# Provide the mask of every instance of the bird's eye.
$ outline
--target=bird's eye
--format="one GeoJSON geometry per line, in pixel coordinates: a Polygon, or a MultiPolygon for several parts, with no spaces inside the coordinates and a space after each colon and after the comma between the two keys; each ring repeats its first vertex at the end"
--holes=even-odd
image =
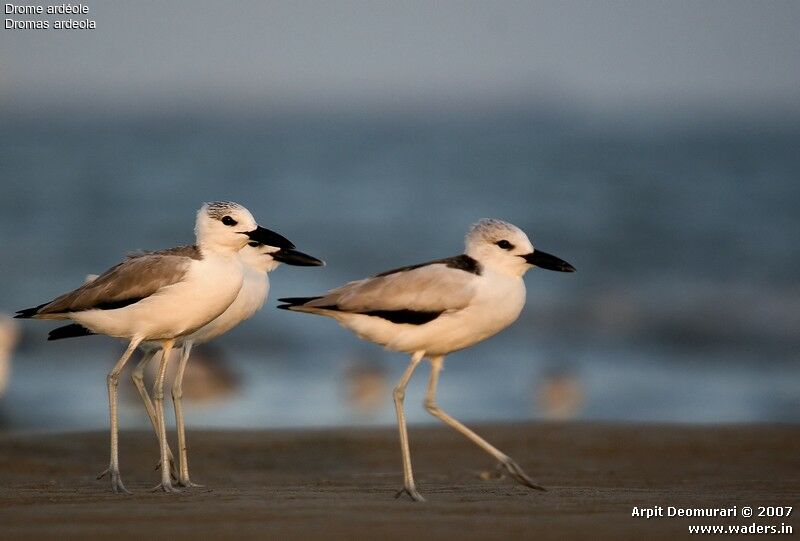
{"type": "Polygon", "coordinates": [[[512,244],[508,241],[504,239],[502,240],[498,241],[497,240],[496,245],[502,249],[506,250],[510,250],[514,248],[514,245],[512,244]]]}
{"type": "Polygon", "coordinates": [[[255,241],[251,241],[247,244],[251,247],[257,247],[261,244],[259,242],[255,241]]]}
{"type": "Polygon", "coordinates": [[[235,220],[230,216],[225,215],[221,220],[224,225],[229,226],[233,226],[237,225],[237,221],[235,220]]]}

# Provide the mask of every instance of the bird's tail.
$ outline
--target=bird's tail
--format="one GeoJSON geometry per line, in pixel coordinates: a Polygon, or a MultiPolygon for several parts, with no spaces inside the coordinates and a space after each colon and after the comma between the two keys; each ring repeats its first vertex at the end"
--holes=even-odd
{"type": "Polygon", "coordinates": [[[72,323],[52,330],[48,333],[48,341],[51,341],[69,338],[94,335],[95,333],[81,325],[72,323]]]}
{"type": "Polygon", "coordinates": [[[14,318],[23,319],[32,318],[37,315],[40,309],[41,309],[49,303],[44,303],[34,307],[20,310],[16,312],[14,318]]]}
{"type": "Polygon", "coordinates": [[[321,298],[321,296],[316,296],[314,297],[300,297],[282,298],[278,299],[279,302],[284,303],[277,306],[278,309],[291,310],[296,309],[311,301],[321,298]]]}

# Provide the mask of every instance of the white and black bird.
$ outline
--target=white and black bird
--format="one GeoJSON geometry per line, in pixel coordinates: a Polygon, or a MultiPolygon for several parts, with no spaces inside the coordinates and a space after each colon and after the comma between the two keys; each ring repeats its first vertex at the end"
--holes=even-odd
{"type": "Polygon", "coordinates": [[[432,367],[424,405],[429,412],[464,435],[494,457],[516,481],[531,488],[544,490],[528,477],[516,462],[439,408],[435,400],[439,375],[446,355],[473,345],[501,331],[517,319],[524,305],[526,294],[523,275],[533,267],[563,272],[575,272],[574,267],[559,258],[535,249],[524,232],[512,224],[496,219],[484,219],[473,225],[466,237],[465,253],[458,256],[400,268],[350,283],[317,297],[279,299],[284,303],[277,308],[331,317],[363,339],[382,345],[388,349],[411,354],[411,362],[393,392],[403,460],[404,487],[398,494],[407,493],[413,500],[424,501],[414,484],[403,404],[407,384],[418,364],[425,358],[429,359],[432,367]]]}
{"type": "MultiPolygon", "coordinates": [[[[263,305],[268,295],[270,284],[268,274],[282,263],[295,266],[323,266],[325,262],[294,249],[272,246],[252,240],[238,252],[244,267],[244,280],[235,301],[219,316],[195,332],[177,339],[176,345],[181,347],[180,359],[172,388],[172,394],[178,438],[178,470],[174,472],[178,486],[188,487],[197,486],[190,480],[184,419],[182,407],[182,384],[185,371],[193,346],[207,342],[227,332],[256,313],[263,305]]],[[[146,341],[139,346],[144,354],[131,375],[144,403],[147,413],[160,441],[159,428],[155,409],[144,382],[144,371],[161,347],[157,341],[146,341]]],[[[52,330],[47,337],[49,341],[95,334],[83,326],[74,323],[52,330]]],[[[169,460],[174,465],[173,454],[167,443],[169,460]]],[[[134,257],[140,257],[148,254],[138,254],[134,257]]]]}
{"type": "Polygon", "coordinates": [[[47,303],[28,309],[18,311],[16,317],[58,320],[70,319],[93,332],[129,340],[128,347],[107,377],[110,419],[110,462],[108,470],[114,492],[127,493],[119,474],[118,443],[117,395],[119,374],[134,351],[144,340],[161,343],[162,360],[154,388],[155,411],[160,437],[161,484],[157,488],[170,492],[174,490],[170,479],[163,409],[163,382],[170,351],[178,338],[193,333],[223,313],[237,297],[244,279],[244,268],[238,251],[250,241],[292,250],[295,246],[281,235],[259,226],[249,211],[239,204],[230,202],[205,203],[197,213],[195,229],[196,245],[173,248],[127,258],[92,281],[47,303]]]}

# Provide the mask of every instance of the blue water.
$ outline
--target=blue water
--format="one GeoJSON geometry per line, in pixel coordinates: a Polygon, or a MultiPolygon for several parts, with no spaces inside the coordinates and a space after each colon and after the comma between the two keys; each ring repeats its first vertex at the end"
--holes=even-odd
{"type": "MultiPolygon", "coordinates": [[[[448,359],[439,401],[458,417],[475,420],[561,418],[697,422],[800,421],[800,123],[758,125],[719,121],[680,127],[642,120],[635,124],[563,115],[497,113],[455,118],[327,116],[213,120],[206,117],[37,121],[14,118],[0,119],[0,314],[37,304],[80,284],[87,273],[99,273],[132,249],[154,249],[192,241],[193,214],[203,200],[230,199],[245,203],[262,223],[290,237],[300,249],[328,261],[324,269],[282,267],[273,273],[270,299],[262,312],[218,341],[225,367],[239,384],[235,394],[189,407],[191,424],[219,427],[376,424],[393,423],[390,389],[406,365],[404,356],[362,343],[329,320],[273,310],[277,297],[318,293],[352,279],[397,266],[460,253],[466,228],[480,217],[504,217],[532,234],[535,245],[567,260],[579,269],[571,275],[536,270],[527,275],[528,303],[519,321],[500,335],[448,359]],[[363,410],[353,405],[346,390],[359,368],[378,375],[375,387],[386,398],[363,410]],[[546,398],[548,389],[567,381],[569,408],[560,418],[546,398]]],[[[8,391],[0,400],[0,422],[16,428],[85,428],[106,426],[105,375],[119,353],[119,344],[101,336],[57,344],[44,341],[51,324],[25,320],[8,391]]],[[[427,420],[420,406],[425,369],[413,381],[408,403],[411,420],[427,420]]],[[[146,421],[132,398],[122,410],[125,426],[143,426],[146,421]]]]}

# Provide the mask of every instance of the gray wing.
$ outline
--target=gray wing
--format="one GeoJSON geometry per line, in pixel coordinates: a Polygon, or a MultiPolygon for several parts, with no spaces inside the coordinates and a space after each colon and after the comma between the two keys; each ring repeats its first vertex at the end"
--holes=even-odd
{"type": "Polygon", "coordinates": [[[337,310],[357,313],[388,311],[440,312],[462,309],[469,304],[475,293],[475,275],[471,273],[449,267],[443,263],[436,263],[352,282],[331,291],[324,296],[305,303],[303,307],[333,307],[337,310]]]}
{"type": "Polygon", "coordinates": [[[177,255],[151,253],[131,257],[73,291],[60,296],[49,303],[37,308],[32,317],[39,317],[93,309],[112,309],[127,306],[148,297],[164,287],[180,282],[187,272],[191,258],[177,255]]]}
{"type": "Polygon", "coordinates": [[[185,257],[197,260],[202,260],[202,253],[197,245],[183,245],[156,251],[138,251],[130,252],[127,257],[130,259],[150,255],[168,255],[185,257]]]}

